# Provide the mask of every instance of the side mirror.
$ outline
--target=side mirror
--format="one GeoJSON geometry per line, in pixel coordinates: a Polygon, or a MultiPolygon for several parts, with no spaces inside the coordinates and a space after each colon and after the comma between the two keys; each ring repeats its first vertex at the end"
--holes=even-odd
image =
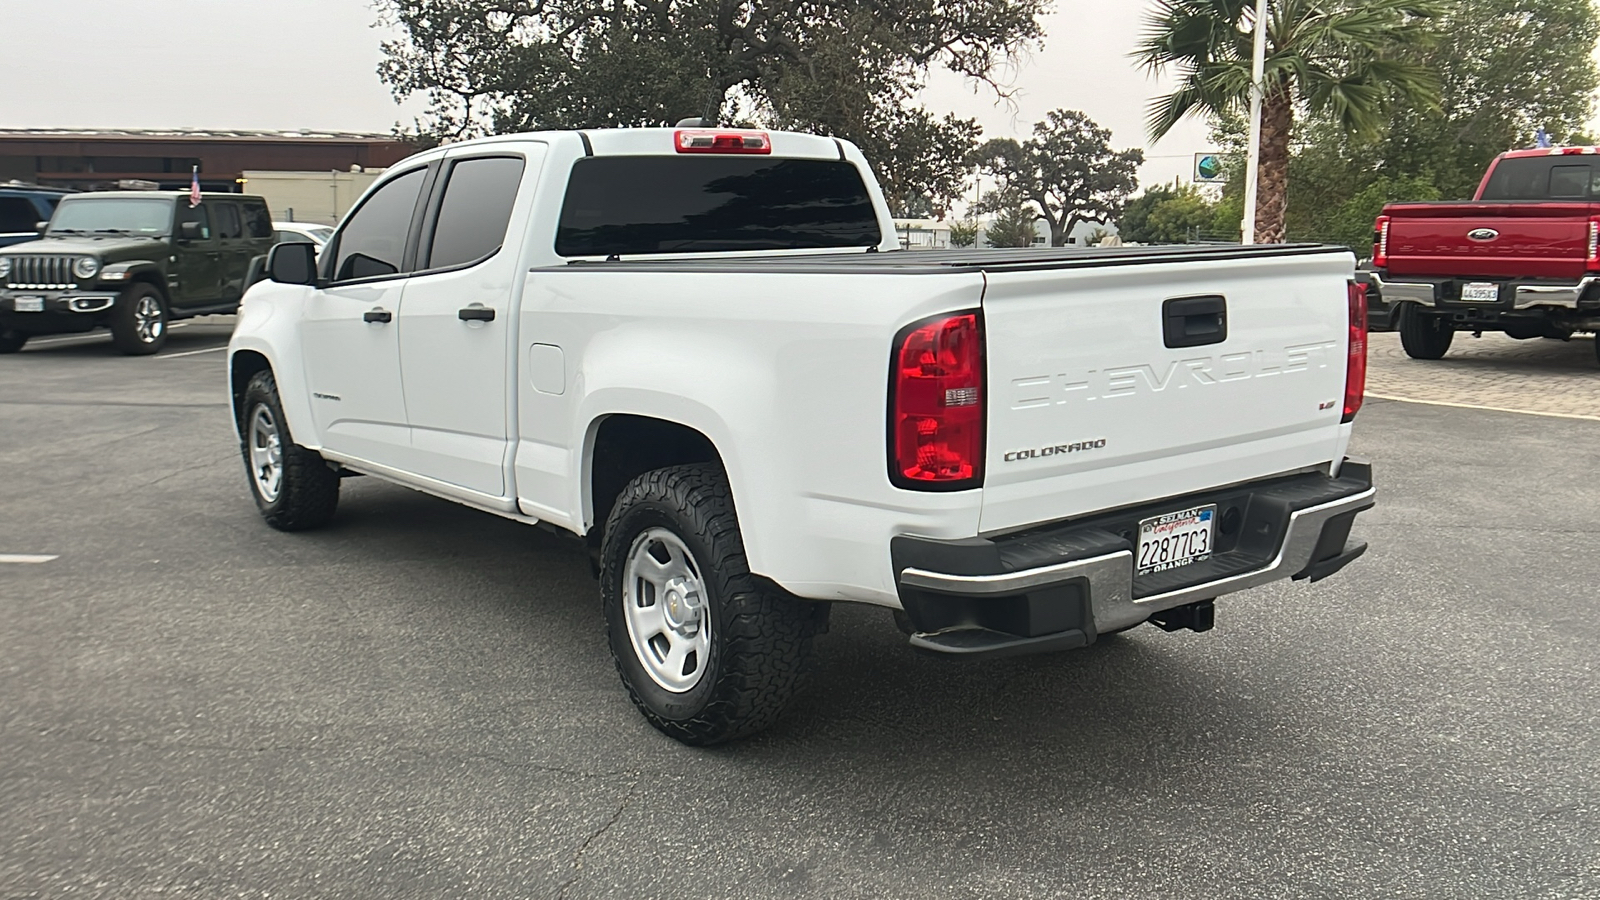
{"type": "Polygon", "coordinates": [[[179,235],[182,240],[190,241],[203,240],[203,232],[201,223],[190,221],[181,223],[179,229],[179,235]]]}
{"type": "Polygon", "coordinates": [[[316,257],[314,244],[308,242],[295,241],[276,244],[269,251],[267,259],[267,268],[268,276],[272,281],[286,284],[311,285],[316,283],[316,257]]]}
{"type": "Polygon", "coordinates": [[[48,221],[40,221],[36,222],[35,229],[36,232],[42,235],[46,232],[49,224],[48,221]]]}

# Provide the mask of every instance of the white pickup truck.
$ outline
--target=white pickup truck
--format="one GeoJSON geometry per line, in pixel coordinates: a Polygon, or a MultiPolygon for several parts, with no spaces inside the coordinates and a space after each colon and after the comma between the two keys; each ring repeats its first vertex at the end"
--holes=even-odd
{"type": "Polygon", "coordinates": [[[234,412],[253,495],[268,524],[287,531],[316,527],[334,515],[342,475],[372,475],[524,523],[542,523],[584,539],[597,567],[612,653],[632,700],[654,726],[683,742],[708,745],[768,726],[798,686],[832,601],[891,608],[917,649],[969,657],[1075,648],[1150,620],[1168,630],[1210,628],[1214,597],[1280,579],[1322,579],[1366,550],[1348,539],[1355,514],[1374,505],[1369,466],[1344,456],[1365,382],[1365,302],[1348,251],[1319,246],[903,251],[867,161],[850,143],[804,134],[692,128],[537,133],[464,142],[425,152],[395,166],[363,196],[318,258],[310,244],[281,243],[243,302],[228,359],[234,412]]]}

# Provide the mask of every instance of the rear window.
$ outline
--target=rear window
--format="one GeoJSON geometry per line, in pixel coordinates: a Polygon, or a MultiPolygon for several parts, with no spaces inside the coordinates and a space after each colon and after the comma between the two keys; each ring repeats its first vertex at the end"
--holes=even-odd
{"type": "Polygon", "coordinates": [[[563,256],[597,256],[753,250],[865,247],[880,244],[882,237],[868,190],[855,166],[843,161],[697,155],[689,156],[589,157],[574,164],[557,232],[556,252],[563,256]]]}
{"type": "Polygon", "coordinates": [[[1543,200],[1587,200],[1600,198],[1600,166],[1593,165],[1578,156],[1504,158],[1495,167],[1480,199],[1487,201],[1543,200]]]}

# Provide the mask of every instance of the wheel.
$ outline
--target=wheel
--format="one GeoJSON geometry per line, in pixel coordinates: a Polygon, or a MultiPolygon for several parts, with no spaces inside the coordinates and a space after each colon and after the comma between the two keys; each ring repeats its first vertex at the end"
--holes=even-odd
{"type": "Polygon", "coordinates": [[[242,428],[242,452],[253,497],[263,517],[270,526],[281,531],[307,530],[325,524],[336,512],[341,478],[317,453],[294,444],[287,426],[272,373],[263,370],[252,377],[244,394],[242,428]]]}
{"type": "Polygon", "coordinates": [[[755,578],[748,570],[727,479],[719,466],[702,464],[667,468],[639,475],[620,493],[607,522],[601,549],[601,590],[611,652],[619,674],[635,706],[654,727],[684,744],[704,746],[746,736],[771,725],[803,683],[815,636],[825,624],[828,605],[798,600],[755,578]]]}
{"type": "Polygon", "coordinates": [[[7,354],[19,352],[27,342],[30,336],[29,334],[8,329],[0,329],[0,354],[7,354]]]}
{"type": "Polygon", "coordinates": [[[1421,307],[1414,303],[1403,303],[1399,318],[1399,328],[1402,346],[1409,357],[1414,359],[1437,360],[1444,356],[1452,343],[1454,330],[1446,319],[1422,312],[1421,307]]]}
{"type": "Polygon", "coordinates": [[[1594,346],[1597,363],[1600,363],[1600,332],[1597,332],[1594,336],[1594,346]]]}
{"type": "Polygon", "coordinates": [[[161,294],[153,285],[136,283],[123,290],[113,308],[110,323],[113,346],[126,355],[147,355],[156,353],[165,345],[168,332],[168,312],[161,294]]]}

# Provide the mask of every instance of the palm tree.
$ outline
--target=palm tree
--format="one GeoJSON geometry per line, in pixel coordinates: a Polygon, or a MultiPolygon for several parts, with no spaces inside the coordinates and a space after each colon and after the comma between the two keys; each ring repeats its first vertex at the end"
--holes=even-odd
{"type": "MultiPolygon", "coordinates": [[[[1429,43],[1428,20],[1441,12],[1442,0],[1269,0],[1256,225],[1257,241],[1273,244],[1284,240],[1288,163],[1296,113],[1330,117],[1352,135],[1370,138],[1378,135],[1391,99],[1398,96],[1422,108],[1437,104],[1439,86],[1437,76],[1406,58],[1406,50],[1429,43]]],[[[1156,0],[1135,57],[1151,73],[1173,69],[1178,77],[1178,90],[1151,101],[1147,125],[1152,139],[1159,140],[1187,115],[1236,116],[1249,107],[1255,0],[1156,0]]]]}

